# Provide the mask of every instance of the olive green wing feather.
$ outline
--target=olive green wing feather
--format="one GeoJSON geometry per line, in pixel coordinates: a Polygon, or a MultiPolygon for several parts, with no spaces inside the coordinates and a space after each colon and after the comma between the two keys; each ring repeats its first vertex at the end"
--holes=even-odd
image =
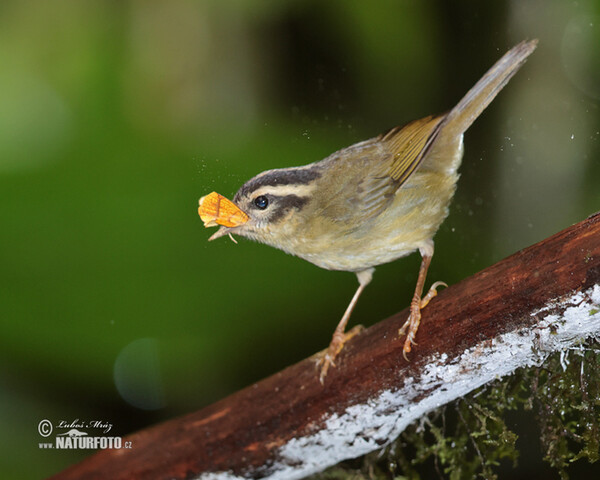
{"type": "Polygon", "coordinates": [[[397,191],[417,169],[423,160],[436,137],[445,116],[429,116],[409,123],[400,127],[396,127],[373,139],[374,144],[379,146],[378,158],[373,158],[372,161],[380,163],[380,168],[367,167],[370,172],[358,185],[356,208],[362,211],[362,217],[366,220],[377,216],[389,205],[397,191]]]}
{"type": "Polygon", "coordinates": [[[397,184],[398,189],[416,169],[419,165],[427,152],[429,146],[435,138],[439,129],[438,128],[445,116],[430,116],[422,119],[411,122],[402,127],[397,127],[380,136],[380,141],[386,145],[387,149],[393,152],[393,160],[389,170],[389,175],[397,184]]]}

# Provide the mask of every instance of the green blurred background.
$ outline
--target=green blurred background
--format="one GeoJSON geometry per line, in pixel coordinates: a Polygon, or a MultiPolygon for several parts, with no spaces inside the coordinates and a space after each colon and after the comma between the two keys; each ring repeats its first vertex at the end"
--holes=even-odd
{"type": "MultiPolygon", "coordinates": [[[[4,479],[42,478],[84,458],[89,452],[40,450],[39,421],[99,420],[114,424],[112,435],[122,435],[209,404],[325,347],[358,282],[353,274],[326,271],[271,248],[243,240],[236,246],[225,238],[211,244],[197,213],[197,198],[214,190],[231,197],[243,182],[263,169],[308,164],[334,151],[409,120],[449,109],[509,47],[526,38],[540,38],[539,49],[467,134],[461,181],[450,215],[438,234],[429,281],[442,279],[451,284],[600,210],[600,6],[598,1],[345,1],[28,1],[2,0],[0,7],[0,426],[0,470],[4,479]]],[[[379,268],[354,313],[352,323],[371,324],[403,309],[411,298],[420,259],[415,255],[379,268]]]]}

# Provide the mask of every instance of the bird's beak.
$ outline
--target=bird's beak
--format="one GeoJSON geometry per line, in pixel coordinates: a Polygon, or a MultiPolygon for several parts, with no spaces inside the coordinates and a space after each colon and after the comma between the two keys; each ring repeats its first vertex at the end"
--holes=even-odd
{"type": "Polygon", "coordinates": [[[229,232],[229,228],[224,226],[222,226],[210,237],[209,237],[208,241],[212,241],[223,236],[227,235],[229,232]]]}
{"type": "Polygon", "coordinates": [[[200,197],[198,211],[199,215],[206,227],[221,225],[221,228],[209,238],[209,242],[229,233],[230,228],[241,226],[249,220],[249,216],[236,205],[225,197],[215,192],[213,192],[201,198],[200,197]]]}

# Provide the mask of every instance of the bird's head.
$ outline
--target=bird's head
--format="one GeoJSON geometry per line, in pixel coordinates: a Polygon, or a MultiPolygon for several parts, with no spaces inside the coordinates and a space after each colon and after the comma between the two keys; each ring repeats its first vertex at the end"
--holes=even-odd
{"type": "Polygon", "coordinates": [[[214,192],[200,199],[199,213],[206,227],[220,225],[219,230],[208,239],[212,240],[230,234],[243,236],[288,251],[292,250],[292,245],[306,219],[306,209],[310,202],[318,179],[321,175],[320,169],[314,164],[302,167],[271,170],[262,173],[247,181],[235,195],[232,202],[214,192]]]}

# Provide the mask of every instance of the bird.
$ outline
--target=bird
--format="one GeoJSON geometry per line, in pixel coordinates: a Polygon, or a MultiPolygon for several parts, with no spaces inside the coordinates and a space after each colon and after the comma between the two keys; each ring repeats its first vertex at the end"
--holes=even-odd
{"type": "Polygon", "coordinates": [[[231,200],[213,191],[199,200],[198,212],[206,227],[221,226],[208,240],[214,240],[226,235],[238,235],[279,249],[308,261],[324,269],[355,272],[359,285],[335,330],[328,348],[321,355],[318,362],[319,379],[322,384],[345,343],[358,332],[355,328],[346,333],[346,326],[359,297],[372,279],[375,267],[420,251],[421,262],[408,318],[399,330],[399,336],[406,335],[403,346],[404,358],[411,352],[421,320],[421,310],[436,296],[438,287],[447,286],[444,282],[435,282],[423,297],[423,293],[427,272],[434,253],[434,235],[448,214],[459,176],[458,171],[463,154],[463,134],[519,69],[536,48],[538,41],[534,39],[517,44],[498,60],[452,109],[444,114],[427,116],[340,150],[319,161],[303,166],[267,170],[246,181],[231,200]]]}

